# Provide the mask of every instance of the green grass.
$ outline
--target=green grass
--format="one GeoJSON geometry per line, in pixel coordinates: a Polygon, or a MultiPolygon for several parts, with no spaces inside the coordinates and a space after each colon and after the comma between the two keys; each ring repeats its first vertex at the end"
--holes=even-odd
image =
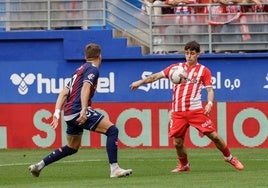
{"type": "Polygon", "coordinates": [[[267,149],[234,149],[230,150],[243,162],[245,169],[242,171],[237,171],[230,165],[224,162],[220,152],[215,149],[188,149],[189,158],[191,165],[191,172],[171,174],[170,170],[174,168],[176,164],[175,149],[119,149],[119,162],[121,167],[126,168],[132,168],[134,172],[131,176],[124,178],[119,178],[113,179],[109,178],[109,167],[105,149],[94,149],[86,148],[80,149],[78,153],[72,156],[63,159],[43,169],[39,178],[33,178],[28,171],[28,166],[32,163],[36,162],[52,151],[47,149],[29,150],[22,149],[18,150],[0,150],[0,188],[12,188],[16,187],[23,188],[40,188],[44,187],[63,188],[76,187],[74,188],[87,187],[98,188],[98,187],[121,188],[141,187],[148,188],[167,188],[171,187],[190,188],[254,188],[268,188],[268,166],[267,149]]]}

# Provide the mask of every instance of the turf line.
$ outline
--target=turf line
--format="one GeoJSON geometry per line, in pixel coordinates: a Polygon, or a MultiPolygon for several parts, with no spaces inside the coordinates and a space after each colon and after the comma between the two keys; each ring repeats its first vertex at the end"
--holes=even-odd
{"type": "MultiPolygon", "coordinates": [[[[76,163],[91,162],[95,162],[108,161],[105,159],[106,160],[96,159],[91,159],[87,160],[77,160],[61,161],[56,162],[59,163],[76,163]]],[[[0,164],[0,167],[19,166],[31,165],[29,164],[31,163],[10,163],[8,164],[0,164]]],[[[268,159],[248,159],[246,160],[253,161],[268,161],[268,159]]],[[[155,161],[172,161],[175,159],[166,160],[168,159],[152,159],[155,161]]],[[[143,162],[147,160],[145,159],[139,159],[134,161],[139,161],[143,162]]],[[[209,159],[212,161],[216,161],[219,159],[209,159]]]]}
{"type": "MultiPolygon", "coordinates": [[[[64,161],[60,161],[56,163],[75,163],[90,162],[94,162],[103,161],[99,159],[93,159],[91,160],[76,160],[64,161]]],[[[8,164],[0,164],[0,167],[17,166],[31,165],[28,163],[10,163],[8,164]]]]}

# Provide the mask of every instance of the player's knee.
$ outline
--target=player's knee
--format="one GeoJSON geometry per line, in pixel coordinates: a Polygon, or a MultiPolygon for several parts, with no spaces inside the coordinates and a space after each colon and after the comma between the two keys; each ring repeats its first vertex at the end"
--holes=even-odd
{"type": "Polygon", "coordinates": [[[216,144],[220,144],[221,142],[221,141],[220,137],[215,137],[211,140],[216,144]]]}
{"type": "Polygon", "coordinates": [[[207,135],[213,142],[217,144],[218,143],[220,143],[222,139],[221,138],[216,132],[213,132],[207,135]]]}
{"type": "Polygon", "coordinates": [[[179,149],[184,147],[183,146],[184,143],[182,139],[174,139],[174,144],[175,148],[179,149]]]}
{"type": "Polygon", "coordinates": [[[62,152],[63,152],[67,155],[71,155],[76,153],[79,151],[76,149],[74,149],[66,145],[67,146],[62,147],[62,152]]]}
{"type": "Polygon", "coordinates": [[[211,136],[210,139],[216,144],[220,144],[221,142],[221,138],[218,136],[211,136]]]}
{"type": "Polygon", "coordinates": [[[106,133],[106,136],[113,136],[111,135],[115,136],[118,136],[119,132],[118,128],[116,126],[112,126],[110,127],[109,127],[106,133]]]}
{"type": "Polygon", "coordinates": [[[184,147],[183,144],[179,143],[175,143],[174,145],[176,149],[182,149],[184,147]]]}

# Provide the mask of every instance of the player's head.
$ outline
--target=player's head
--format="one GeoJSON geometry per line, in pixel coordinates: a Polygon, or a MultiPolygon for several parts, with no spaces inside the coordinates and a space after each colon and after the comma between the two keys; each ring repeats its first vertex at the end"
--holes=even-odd
{"type": "Polygon", "coordinates": [[[89,61],[95,60],[101,58],[101,49],[99,45],[92,43],[91,43],[87,45],[86,46],[84,51],[86,60],[89,61]]]}
{"type": "Polygon", "coordinates": [[[196,53],[200,53],[200,44],[198,42],[194,41],[191,41],[187,43],[186,44],[184,48],[185,51],[189,51],[187,50],[198,52],[196,53]]]}
{"type": "Polygon", "coordinates": [[[186,60],[189,65],[193,65],[197,63],[197,60],[200,54],[200,44],[195,41],[191,41],[187,43],[186,44],[184,50],[185,48],[185,56],[186,60]]]}

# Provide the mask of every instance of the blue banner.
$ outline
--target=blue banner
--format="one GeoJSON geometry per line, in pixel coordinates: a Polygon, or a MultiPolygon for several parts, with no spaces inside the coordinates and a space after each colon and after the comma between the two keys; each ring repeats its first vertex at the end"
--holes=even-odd
{"type": "MultiPolygon", "coordinates": [[[[81,65],[85,61],[74,61],[70,62],[50,60],[48,61],[20,61],[0,62],[1,66],[0,82],[1,84],[0,103],[55,103],[58,94],[65,85],[73,71],[81,65]]],[[[171,84],[169,80],[165,79],[157,81],[155,83],[144,85],[134,92],[130,90],[129,86],[132,82],[147,76],[153,73],[160,71],[167,66],[178,61],[183,61],[183,59],[164,59],[155,57],[155,58],[134,59],[130,60],[111,61],[105,60],[100,67],[100,76],[97,91],[94,97],[93,101],[98,102],[166,102],[171,100],[171,84]]],[[[213,76],[212,80],[215,93],[215,101],[268,101],[268,67],[267,62],[257,62],[234,59],[226,59],[222,58],[214,59],[209,59],[200,57],[200,62],[210,68],[213,76]]],[[[204,89],[202,99],[206,102],[206,93],[204,89]]]]}

